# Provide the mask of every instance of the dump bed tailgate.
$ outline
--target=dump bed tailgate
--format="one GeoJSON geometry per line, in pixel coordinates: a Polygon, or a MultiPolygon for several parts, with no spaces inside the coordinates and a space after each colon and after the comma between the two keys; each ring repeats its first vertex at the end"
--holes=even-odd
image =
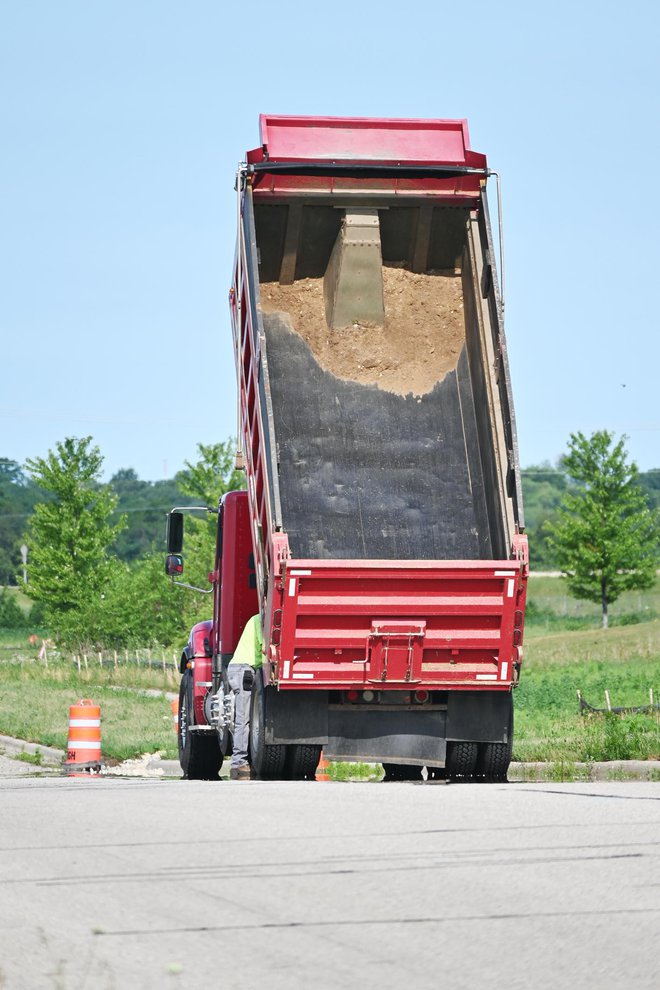
{"type": "Polygon", "coordinates": [[[527,573],[526,563],[519,560],[479,561],[419,561],[307,560],[288,560],[276,585],[275,605],[271,618],[270,673],[281,689],[431,689],[508,690],[516,680],[520,660],[527,573]]]}

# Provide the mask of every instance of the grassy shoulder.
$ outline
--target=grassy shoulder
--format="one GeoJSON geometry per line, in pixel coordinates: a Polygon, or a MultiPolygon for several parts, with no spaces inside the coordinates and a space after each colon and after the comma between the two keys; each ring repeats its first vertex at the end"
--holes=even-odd
{"type": "Polygon", "coordinates": [[[177,740],[173,728],[170,702],[163,696],[154,697],[143,693],[146,689],[178,690],[178,675],[174,671],[121,665],[117,668],[94,665],[80,671],[70,660],[50,659],[48,667],[36,660],[6,661],[0,665],[2,688],[0,695],[0,733],[32,742],[65,750],[67,745],[69,706],[84,698],[91,698],[101,709],[102,752],[106,761],[122,760],[139,757],[142,753],[161,751],[166,758],[177,758],[177,740]]]}
{"type": "Polygon", "coordinates": [[[649,703],[649,689],[653,690],[654,700],[660,700],[660,619],[649,622],[617,627],[606,631],[596,629],[550,632],[532,626],[526,634],[525,662],[520,685],[515,696],[514,761],[583,762],[636,759],[660,761],[660,713],[649,715],[580,715],[576,691],[594,706],[606,708],[605,693],[607,689],[613,706],[641,706],[649,703]]]}

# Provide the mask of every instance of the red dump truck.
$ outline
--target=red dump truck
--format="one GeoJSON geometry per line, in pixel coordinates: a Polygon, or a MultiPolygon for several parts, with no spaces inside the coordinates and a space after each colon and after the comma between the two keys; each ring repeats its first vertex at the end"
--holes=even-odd
{"type": "MultiPolygon", "coordinates": [[[[485,156],[470,150],[466,121],[261,116],[261,142],[237,171],[238,237],[230,299],[238,387],[239,457],[246,474],[246,490],[225,495],[218,509],[217,550],[212,574],[213,619],[194,627],[181,659],[180,748],[182,766],[188,777],[215,777],[231,742],[232,705],[222,675],[248,618],[260,613],[265,659],[252,685],[250,739],[251,765],[258,778],[313,778],[319,760],[382,762],[390,779],[430,778],[504,780],[511,757],[513,730],[512,688],[519,682],[528,562],[513,408],[496,263],[486,193],[489,171],[485,156]]],[[[182,516],[174,510],[168,524],[168,574],[181,571],[182,516]]]]}

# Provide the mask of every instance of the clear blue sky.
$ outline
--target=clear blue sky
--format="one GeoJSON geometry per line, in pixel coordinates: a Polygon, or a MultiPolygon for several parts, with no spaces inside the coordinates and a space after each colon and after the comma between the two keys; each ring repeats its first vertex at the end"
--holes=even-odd
{"type": "Polygon", "coordinates": [[[264,3],[152,0],[6,0],[0,6],[0,324],[3,358],[0,455],[18,460],[44,453],[64,436],[92,434],[106,458],[106,475],[131,466],[146,480],[170,476],[195,454],[196,443],[224,439],[235,431],[234,380],[227,301],[235,232],[234,171],[246,150],[258,144],[258,113],[468,118],[472,145],[503,175],[507,292],[506,322],[522,465],[554,460],[564,451],[570,431],[604,429],[629,435],[629,450],[642,469],[660,466],[659,358],[657,305],[659,204],[655,171],[659,157],[658,7],[652,2],[424,2],[264,3]]]}

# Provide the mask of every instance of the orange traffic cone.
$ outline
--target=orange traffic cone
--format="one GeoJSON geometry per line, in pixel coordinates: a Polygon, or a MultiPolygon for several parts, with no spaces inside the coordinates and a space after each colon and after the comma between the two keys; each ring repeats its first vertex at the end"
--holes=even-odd
{"type": "Polygon", "coordinates": [[[324,758],[322,753],[317,769],[315,777],[316,781],[330,781],[329,770],[329,765],[328,760],[324,758]]]}
{"type": "Polygon", "coordinates": [[[179,728],[178,724],[179,708],[179,703],[178,699],[171,700],[171,705],[172,717],[174,730],[178,735],[179,728]]]}
{"type": "Polygon", "coordinates": [[[101,761],[101,746],[100,707],[96,705],[89,699],[81,699],[78,703],[70,706],[67,752],[65,767],[67,771],[100,769],[101,761]]]}

